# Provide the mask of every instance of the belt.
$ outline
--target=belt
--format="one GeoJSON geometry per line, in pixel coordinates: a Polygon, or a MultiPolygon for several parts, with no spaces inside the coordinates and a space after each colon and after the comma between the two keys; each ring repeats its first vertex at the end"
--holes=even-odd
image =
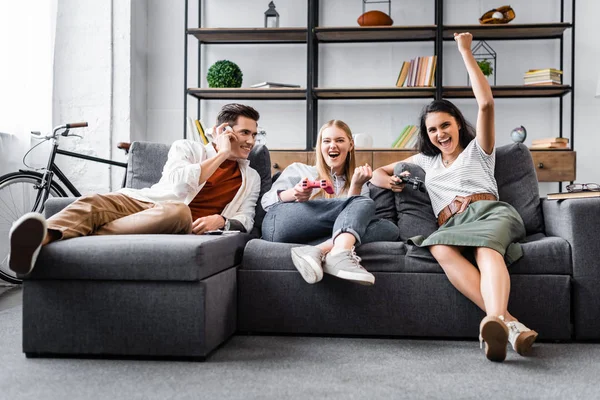
{"type": "Polygon", "coordinates": [[[492,194],[488,193],[478,193],[468,196],[456,196],[451,203],[447,206],[439,213],[438,218],[438,226],[442,226],[449,218],[458,213],[462,213],[466,209],[470,203],[482,200],[488,200],[497,201],[496,197],[492,194]]]}

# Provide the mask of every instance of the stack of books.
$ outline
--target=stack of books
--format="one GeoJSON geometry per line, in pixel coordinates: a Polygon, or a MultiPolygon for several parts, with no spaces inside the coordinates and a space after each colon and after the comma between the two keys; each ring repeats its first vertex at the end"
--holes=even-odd
{"type": "Polygon", "coordinates": [[[435,80],[435,73],[437,61],[437,56],[425,56],[403,62],[396,84],[397,87],[433,87],[435,80]]]}
{"type": "Polygon", "coordinates": [[[414,125],[407,125],[392,144],[391,148],[402,149],[410,149],[414,148],[417,142],[418,138],[418,127],[414,125]]]}
{"type": "Polygon", "coordinates": [[[251,88],[298,88],[301,86],[299,85],[292,84],[288,84],[269,82],[262,82],[252,85],[251,84],[251,88]]]}
{"type": "Polygon", "coordinates": [[[546,150],[563,149],[568,149],[569,139],[567,138],[555,137],[550,138],[545,138],[533,140],[530,149],[542,149],[546,150]]]}
{"type": "Polygon", "coordinates": [[[560,70],[548,68],[546,69],[530,70],[524,74],[524,85],[562,85],[562,76],[563,72],[560,70]]]}

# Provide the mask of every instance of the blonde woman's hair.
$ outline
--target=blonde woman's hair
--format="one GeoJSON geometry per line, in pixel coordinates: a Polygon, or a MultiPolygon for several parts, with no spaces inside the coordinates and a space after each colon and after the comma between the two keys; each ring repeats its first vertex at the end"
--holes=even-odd
{"type": "MultiPolygon", "coordinates": [[[[333,184],[334,177],[332,175],[330,167],[326,163],[321,151],[322,141],[322,135],[325,129],[334,126],[345,132],[352,146],[347,155],[345,162],[344,171],[345,183],[341,194],[347,193],[349,190],[351,181],[355,168],[355,159],[356,159],[351,129],[346,123],[340,120],[330,120],[320,128],[315,149],[316,154],[315,158],[317,171],[319,180],[324,179],[328,180],[333,184]]],[[[335,198],[337,194],[327,194],[324,190],[320,190],[310,198],[335,198]]]]}

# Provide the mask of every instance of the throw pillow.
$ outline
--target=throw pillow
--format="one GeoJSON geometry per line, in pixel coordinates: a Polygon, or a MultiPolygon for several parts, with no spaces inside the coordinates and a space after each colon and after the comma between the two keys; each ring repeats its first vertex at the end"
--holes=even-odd
{"type": "MultiPolygon", "coordinates": [[[[401,241],[405,241],[409,238],[419,235],[428,236],[438,229],[437,220],[433,211],[428,193],[413,189],[411,185],[406,185],[403,191],[395,194],[395,204],[401,241]]],[[[425,173],[423,169],[417,165],[403,162],[398,162],[394,168],[394,174],[398,175],[405,171],[410,172],[411,176],[425,180],[425,173]]]]}
{"type": "Polygon", "coordinates": [[[518,211],[522,218],[526,229],[527,235],[544,232],[544,224],[539,193],[539,189],[537,177],[531,154],[529,150],[524,144],[519,143],[502,146],[496,149],[496,157],[495,176],[498,186],[500,200],[509,203],[518,211]]]}
{"type": "Polygon", "coordinates": [[[378,187],[370,182],[367,183],[369,190],[369,195],[371,199],[375,202],[376,210],[376,218],[381,219],[386,219],[391,221],[396,224],[397,222],[397,214],[395,204],[395,198],[394,193],[390,190],[378,187]]]}

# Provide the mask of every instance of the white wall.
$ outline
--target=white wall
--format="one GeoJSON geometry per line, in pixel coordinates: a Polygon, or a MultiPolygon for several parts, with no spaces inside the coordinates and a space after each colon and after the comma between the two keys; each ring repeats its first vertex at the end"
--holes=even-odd
{"type": "MultiPolygon", "coordinates": [[[[69,138],[61,139],[61,148],[99,157],[120,160],[124,160],[125,156],[117,152],[115,147],[117,142],[129,140],[130,134],[130,105],[131,87],[130,82],[131,60],[130,52],[131,42],[131,2],[124,0],[98,1],[58,0],[58,6],[54,66],[53,125],[71,122],[87,121],[90,126],[77,132],[83,135],[83,139],[69,138]]],[[[124,171],[119,169],[112,175],[108,166],[58,155],[57,162],[67,175],[82,192],[106,192],[119,185],[124,171]]]]}
{"type": "MultiPolygon", "coordinates": [[[[57,97],[59,107],[89,111],[92,117],[98,118],[98,130],[108,131],[110,97],[110,71],[131,72],[131,90],[129,103],[130,135],[132,140],[147,140],[168,143],[183,137],[184,1],[131,0],[131,59],[127,65],[110,64],[110,45],[96,37],[111,33],[107,22],[112,20],[105,4],[60,0],[71,5],[58,20],[63,28],[81,24],[61,40],[83,47],[75,53],[84,58],[64,58],[61,87],[66,95],[57,97]],[[67,90],[66,79],[86,84],[87,90],[75,96],[67,90]],[[74,8],[83,13],[76,18],[72,15],[74,8]]],[[[594,99],[600,54],[596,38],[594,16],[600,14],[600,3],[595,0],[577,0],[575,107],[575,148],[578,153],[578,182],[599,181],[594,162],[598,148],[595,131],[599,125],[600,99],[594,99]]],[[[402,61],[421,55],[433,54],[433,43],[371,43],[367,44],[320,44],[320,86],[390,86],[394,84],[402,61]]],[[[279,81],[306,85],[306,45],[283,44],[279,45],[223,45],[202,47],[202,77],[211,64],[220,59],[228,59],[237,63],[244,73],[243,88],[264,80],[279,81]]],[[[371,133],[376,147],[388,147],[403,126],[415,122],[420,110],[428,100],[341,100],[319,102],[319,124],[334,117],[346,120],[355,132],[371,133]]],[[[558,99],[497,99],[497,145],[510,143],[509,131],[522,124],[528,129],[530,139],[558,135],[558,99]]],[[[498,85],[520,83],[524,72],[531,68],[558,67],[559,53],[558,40],[489,42],[498,54],[498,85]]],[[[303,148],[306,134],[306,113],[304,101],[244,101],[260,110],[260,125],[267,130],[267,143],[272,148],[303,148]]],[[[246,0],[205,0],[202,11],[204,27],[261,27],[268,1],[246,0]]],[[[517,15],[515,23],[559,21],[560,0],[514,0],[511,4],[517,15]]],[[[493,0],[445,0],[445,24],[475,24],[482,13],[498,5],[493,0]]],[[[361,1],[321,0],[320,19],[323,26],[355,25],[361,10],[361,1]]],[[[392,2],[392,17],[396,24],[433,24],[433,1],[420,1],[405,5],[401,2],[392,2]]],[[[467,77],[453,42],[444,43],[444,85],[464,85],[467,77]]],[[[306,1],[276,0],[281,26],[304,27],[307,19],[306,1]]],[[[111,147],[108,132],[89,140],[83,148],[107,155],[111,147]]],[[[203,101],[200,115],[207,125],[212,125],[219,109],[225,101],[203,101]]],[[[196,86],[196,39],[189,38],[188,87],[196,86]]],[[[458,104],[469,119],[474,120],[477,111],[473,100],[458,100],[458,104]]],[[[197,1],[190,2],[189,27],[197,26],[197,1]]],[[[564,57],[565,82],[570,83],[570,58],[564,57]]],[[[557,190],[557,184],[540,184],[542,194],[557,190]]],[[[196,101],[188,96],[188,109],[191,116],[196,114],[196,101]]],[[[571,34],[568,30],[564,41],[569,48],[571,34]]],[[[570,117],[567,111],[565,115],[565,136],[570,117]]],[[[92,176],[90,181],[97,182],[105,178],[92,176]]],[[[570,21],[570,5],[566,10],[566,19],[570,21]]],[[[115,15],[113,10],[113,23],[122,24],[115,15]]],[[[570,97],[565,96],[565,107],[569,107],[570,97]]],[[[79,175],[91,178],[82,168],[79,175]]],[[[203,77],[200,86],[207,87],[203,77]]]]}

